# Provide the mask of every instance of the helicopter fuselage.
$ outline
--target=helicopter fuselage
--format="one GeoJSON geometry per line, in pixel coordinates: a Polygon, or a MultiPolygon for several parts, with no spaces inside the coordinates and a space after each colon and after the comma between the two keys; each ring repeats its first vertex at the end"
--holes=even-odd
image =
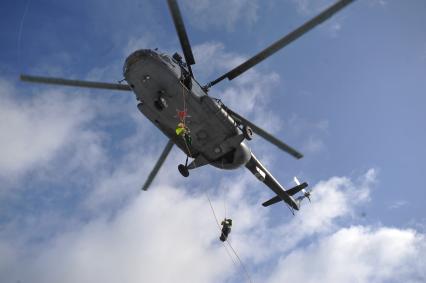
{"type": "Polygon", "coordinates": [[[126,81],[135,94],[138,101],[138,109],[144,115],[188,156],[195,159],[191,169],[208,164],[224,169],[234,169],[246,164],[250,160],[251,151],[243,141],[244,136],[237,123],[227,112],[221,103],[208,96],[199,83],[188,74],[187,70],[172,57],[149,49],[134,51],[126,60],[123,71],[126,81]],[[183,118],[193,140],[190,144],[181,136],[176,134],[176,128],[183,118]],[[180,116],[179,112],[185,112],[185,117],[180,116]]]}
{"type": "Polygon", "coordinates": [[[256,157],[246,145],[244,139],[250,140],[253,132],[284,151],[298,159],[304,157],[301,153],[250,121],[227,107],[219,100],[209,97],[206,92],[209,88],[226,79],[233,80],[317,26],[355,0],[340,0],[297,28],[231,70],[202,87],[194,78],[191,67],[195,62],[190,43],[178,5],[176,0],[167,0],[185,60],[177,53],[172,57],[147,48],[133,52],[125,61],[123,75],[128,84],[74,80],[52,77],[21,75],[21,80],[29,82],[124,91],[133,91],[138,101],[138,110],[169,138],[169,140],[142,188],[144,190],[148,189],[175,144],[188,156],[184,165],[179,163],[178,170],[185,177],[189,176],[189,170],[209,164],[222,169],[234,169],[244,165],[254,175],[277,195],[261,205],[266,206],[283,201],[293,209],[298,211],[301,199],[311,196],[307,191],[302,191],[305,196],[296,200],[292,197],[307,186],[299,185],[287,191],[283,187],[256,157]],[[188,157],[195,158],[188,165],[188,157]]]}

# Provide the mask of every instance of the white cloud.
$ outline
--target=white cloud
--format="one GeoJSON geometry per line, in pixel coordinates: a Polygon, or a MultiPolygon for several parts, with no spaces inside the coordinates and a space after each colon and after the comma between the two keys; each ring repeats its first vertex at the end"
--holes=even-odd
{"type": "Polygon", "coordinates": [[[297,9],[300,14],[307,14],[311,12],[310,9],[310,1],[308,0],[293,0],[293,2],[297,5],[297,9]]]}
{"type": "Polygon", "coordinates": [[[43,54],[39,59],[40,63],[35,66],[30,66],[29,72],[33,74],[41,74],[49,76],[58,77],[63,77],[65,71],[63,66],[68,66],[72,64],[72,58],[70,54],[64,51],[56,51],[54,52],[50,52],[47,54],[43,54]]]}
{"type": "MultiPolygon", "coordinates": [[[[22,240],[22,228],[13,236],[0,234],[0,258],[8,258],[0,262],[0,270],[8,270],[0,275],[1,281],[62,282],[91,282],[95,281],[112,282],[122,281],[129,282],[220,282],[244,280],[244,275],[236,269],[218,239],[219,233],[206,198],[201,192],[210,188],[202,184],[197,194],[189,193],[172,178],[164,178],[149,191],[142,193],[132,201],[128,201],[113,215],[98,210],[91,220],[74,223],[37,246],[22,240]]],[[[279,220],[276,226],[270,222],[271,210],[262,208],[259,204],[268,195],[248,172],[231,177],[223,177],[220,186],[223,190],[210,195],[218,218],[223,217],[223,198],[226,199],[227,214],[235,220],[230,240],[256,281],[273,282],[297,278],[304,282],[312,282],[319,278],[329,282],[384,282],[392,276],[403,279],[423,276],[421,258],[426,256],[424,247],[425,243],[423,235],[417,234],[412,230],[350,226],[352,213],[354,208],[369,200],[369,193],[376,179],[376,171],[372,169],[355,181],[342,177],[334,177],[313,186],[312,204],[305,204],[300,212],[289,221],[279,220]],[[307,248],[299,245],[304,240],[312,243],[307,248]],[[269,265],[269,270],[257,269],[258,266],[269,265]]],[[[139,173],[135,171],[129,175],[112,175],[120,188],[125,187],[119,180],[130,179],[132,184],[139,173]]],[[[281,205],[284,214],[288,214],[287,210],[281,205]]]]}
{"type": "Polygon", "coordinates": [[[200,44],[194,45],[193,48],[194,56],[197,60],[197,64],[193,67],[197,75],[197,79],[206,80],[210,77],[211,79],[215,79],[216,77],[212,78],[211,76],[220,76],[224,71],[228,71],[244,61],[246,59],[239,54],[227,51],[222,43],[218,42],[211,41],[200,44]]]}
{"type": "Polygon", "coordinates": [[[314,0],[316,1],[310,0],[292,0],[292,2],[296,5],[298,13],[305,16],[308,15],[312,16],[316,13],[318,13],[322,10],[331,5],[334,3],[332,0],[314,0]]]}
{"type": "Polygon", "coordinates": [[[293,115],[286,124],[287,126],[287,130],[291,131],[294,135],[299,136],[303,136],[302,149],[304,153],[312,154],[320,152],[326,150],[326,145],[324,139],[328,136],[329,122],[328,120],[322,119],[317,121],[307,120],[306,118],[300,117],[297,115],[293,115]]]}
{"type": "MultiPolygon", "coordinates": [[[[308,0],[291,0],[296,5],[298,13],[303,16],[309,18],[305,20],[307,20],[315,16],[327,8],[335,3],[337,1],[325,0],[314,0],[316,1],[308,0]]],[[[343,22],[342,18],[339,14],[333,16],[329,19],[323,24],[318,27],[323,30],[331,37],[337,37],[342,28],[343,22]]]]}
{"type": "Polygon", "coordinates": [[[342,27],[341,23],[334,21],[332,21],[329,28],[330,34],[330,36],[334,37],[338,37],[337,36],[342,27]]]}
{"type": "Polygon", "coordinates": [[[420,235],[412,230],[402,230],[394,228],[371,228],[359,226],[354,226],[349,228],[343,228],[329,236],[325,237],[305,248],[298,249],[281,259],[275,271],[267,282],[288,282],[293,281],[308,282],[425,282],[425,263],[426,243],[424,235],[420,235]]]}
{"type": "MultiPolygon", "coordinates": [[[[232,109],[242,115],[245,115],[256,123],[272,132],[276,131],[282,127],[278,117],[268,111],[270,99],[274,92],[280,83],[280,76],[274,72],[260,73],[255,68],[248,71],[234,80],[230,85],[226,78],[222,83],[226,87],[215,86],[210,90],[210,94],[214,97],[221,97],[224,103],[232,109]]],[[[207,78],[214,79],[211,75],[219,76],[242,63],[247,58],[235,53],[226,51],[223,43],[213,42],[206,43],[194,46],[194,51],[196,58],[200,58],[195,68],[197,74],[200,74],[201,79],[207,80],[207,78]]]]}
{"type": "Polygon", "coordinates": [[[370,5],[378,5],[383,7],[388,5],[388,0],[370,0],[370,5]]]}
{"type": "Polygon", "coordinates": [[[319,152],[323,150],[324,150],[325,146],[323,141],[322,140],[318,138],[313,138],[315,137],[311,136],[305,142],[302,147],[304,152],[313,153],[319,152]]]}
{"type": "Polygon", "coordinates": [[[302,240],[311,236],[324,234],[337,229],[336,223],[340,218],[353,215],[353,209],[359,205],[369,200],[369,193],[376,180],[376,169],[371,169],[356,183],[345,177],[333,177],[326,181],[322,181],[311,187],[312,191],[312,204],[305,201],[302,204],[302,208],[292,220],[287,224],[275,228],[273,232],[274,236],[282,239],[279,244],[271,248],[272,251],[277,251],[286,252],[297,245],[302,240]]]}
{"type": "Polygon", "coordinates": [[[85,165],[93,157],[98,157],[102,154],[99,146],[99,135],[87,129],[86,123],[93,119],[94,113],[87,100],[77,97],[67,96],[61,92],[49,90],[32,97],[16,99],[17,93],[15,87],[3,81],[0,81],[0,130],[3,134],[0,139],[0,153],[2,157],[0,161],[0,177],[9,180],[13,180],[37,166],[43,167],[56,156],[60,155],[66,147],[80,143],[85,150],[79,153],[84,154],[85,165]]]}
{"type": "MultiPolygon", "coordinates": [[[[106,64],[102,66],[97,66],[92,68],[85,77],[86,80],[97,81],[104,81],[108,82],[117,83],[123,79],[123,66],[127,57],[135,51],[141,49],[154,49],[157,45],[155,37],[151,33],[147,32],[140,36],[133,35],[128,38],[126,43],[122,45],[115,55],[114,59],[111,60],[106,64]]],[[[133,94],[129,93],[128,96],[133,96],[133,94]]],[[[127,94],[121,93],[122,96],[127,94]]],[[[121,83],[125,83],[125,81],[121,83]]]]}
{"type": "Polygon", "coordinates": [[[396,201],[392,203],[387,207],[390,209],[397,209],[407,205],[408,203],[407,201],[403,200],[400,200],[396,201]]]}
{"type": "Polygon", "coordinates": [[[249,25],[253,24],[258,20],[257,12],[259,8],[258,0],[231,0],[233,1],[219,0],[214,1],[208,0],[198,0],[194,1],[186,0],[182,2],[182,10],[184,11],[184,18],[193,22],[196,27],[204,29],[214,27],[223,27],[233,31],[237,23],[242,22],[249,25]],[[185,16],[185,12],[189,12],[189,16],[185,16]]]}
{"type": "MultiPolygon", "coordinates": [[[[218,240],[218,231],[206,199],[201,192],[210,186],[202,169],[191,177],[193,193],[184,188],[188,182],[176,179],[175,161],[178,157],[173,154],[162,170],[161,175],[149,192],[135,193],[157,157],[156,152],[161,147],[156,136],[146,134],[147,127],[139,126],[120,146],[124,146],[123,158],[110,158],[111,169],[90,172],[97,179],[84,207],[94,210],[91,216],[82,220],[58,218],[59,228],[34,245],[33,229],[18,227],[7,232],[0,230],[0,282],[29,282],[92,282],[96,281],[111,282],[218,282],[241,281],[245,278],[232,264],[218,240]]],[[[353,209],[369,200],[369,193],[376,179],[376,171],[372,169],[355,182],[346,177],[332,177],[313,186],[312,205],[304,204],[301,211],[294,217],[272,221],[272,209],[264,209],[259,204],[272,194],[249,173],[226,175],[219,180],[221,191],[210,195],[219,218],[223,217],[223,197],[227,202],[228,215],[234,219],[234,227],[230,239],[257,282],[281,282],[284,277],[308,282],[314,278],[338,282],[351,282],[353,273],[348,268],[352,267],[359,272],[359,282],[384,282],[393,276],[402,282],[424,278],[425,236],[412,231],[383,227],[375,228],[351,225],[353,209]],[[376,277],[374,269],[381,271],[376,277]],[[390,252],[385,247],[393,247],[390,252]]],[[[37,110],[41,108],[45,128],[56,133],[58,127],[50,120],[62,121],[59,113],[73,121],[65,124],[67,135],[60,131],[54,138],[62,142],[53,145],[44,143],[29,160],[34,160],[32,164],[43,164],[55,156],[54,152],[60,152],[66,143],[63,137],[74,134],[76,138],[91,141],[81,143],[80,151],[94,144],[92,134],[99,138],[95,132],[85,130],[84,125],[93,119],[93,113],[76,102],[77,107],[61,101],[53,103],[50,94],[40,103],[36,97],[27,107],[37,110]],[[52,103],[51,108],[43,108],[48,102],[52,103]],[[48,160],[40,158],[50,153],[48,160]]],[[[268,103],[267,98],[279,77],[273,74],[261,75],[252,69],[224,91],[226,100],[240,111],[249,115],[268,103]],[[238,99],[238,95],[248,95],[244,104],[238,99]]],[[[225,52],[221,43],[205,44],[200,50],[223,59],[222,63],[211,68],[221,70],[242,57],[225,52]]],[[[16,101],[9,98],[8,103],[17,109],[11,117],[22,115],[26,126],[23,131],[27,135],[36,119],[19,107],[16,101]]],[[[260,111],[255,120],[270,122],[274,116],[260,111]]],[[[84,153],[75,163],[84,165],[91,161],[84,153]]],[[[321,121],[316,127],[327,130],[327,121],[321,121]]],[[[135,110],[130,118],[141,119],[140,114],[135,110]]],[[[105,113],[121,105],[109,108],[98,107],[105,113]]],[[[288,215],[288,211],[281,204],[282,214],[288,215]]],[[[94,154],[93,160],[103,159],[99,156],[94,154]]],[[[38,126],[40,133],[45,133],[42,126],[38,126]]],[[[34,223],[41,223],[44,219],[37,219],[34,223]]],[[[25,172],[30,167],[16,171],[25,172]]],[[[139,125],[149,123],[144,120],[139,125]]],[[[88,166],[98,170],[98,166],[88,166]]]]}
{"type": "Polygon", "coordinates": [[[155,42],[154,36],[146,32],[143,36],[139,37],[130,37],[123,51],[123,55],[127,57],[128,56],[135,51],[141,49],[145,49],[149,48],[151,49],[155,48],[156,43],[155,42]]]}
{"type": "MultiPolygon", "coordinates": [[[[190,227],[212,227],[210,218],[198,218],[193,215],[194,210],[209,213],[203,199],[189,198],[177,190],[168,188],[154,191],[150,196],[140,197],[123,210],[114,219],[99,218],[57,238],[48,244],[42,253],[31,259],[20,258],[20,264],[28,264],[25,273],[17,269],[12,269],[7,273],[2,273],[2,281],[9,281],[54,282],[58,280],[65,282],[91,282],[101,280],[105,282],[115,282],[119,281],[132,282],[167,282],[174,281],[178,278],[186,283],[190,279],[199,282],[210,282],[214,279],[220,278],[222,272],[227,270],[225,265],[220,264],[224,257],[222,250],[210,247],[210,253],[205,253],[216,234],[214,229],[195,230],[191,233],[190,227]],[[194,269],[202,253],[203,263],[194,269]],[[177,202],[178,206],[172,205],[177,202]]],[[[18,268],[18,262],[15,262],[14,268],[18,268]]]]}

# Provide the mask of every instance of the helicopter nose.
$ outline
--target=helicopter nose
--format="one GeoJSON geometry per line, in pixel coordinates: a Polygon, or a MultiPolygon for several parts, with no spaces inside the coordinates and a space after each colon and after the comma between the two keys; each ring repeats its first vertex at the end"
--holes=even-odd
{"type": "Polygon", "coordinates": [[[130,67],[137,62],[149,56],[155,56],[156,54],[153,50],[147,49],[141,49],[139,50],[138,50],[129,55],[126,59],[123,68],[123,74],[126,78],[126,74],[130,67]]]}

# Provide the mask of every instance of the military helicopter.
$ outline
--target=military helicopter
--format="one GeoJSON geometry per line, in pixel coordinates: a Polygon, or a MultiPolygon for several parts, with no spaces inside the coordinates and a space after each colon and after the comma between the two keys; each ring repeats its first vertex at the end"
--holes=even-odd
{"type": "Polygon", "coordinates": [[[259,180],[271,189],[277,195],[262,204],[265,207],[283,201],[293,210],[299,210],[301,199],[310,198],[310,193],[304,189],[309,185],[305,182],[301,183],[295,179],[297,185],[287,191],[282,186],[256,157],[244,141],[253,139],[253,132],[299,160],[304,155],[229,108],[223,102],[207,95],[210,88],[225,79],[232,80],[300,37],[329,18],[352,2],[354,0],[341,0],[332,5],[316,16],[233,69],[205,85],[201,85],[195,78],[191,68],[195,61],[180,11],[176,0],[167,0],[185,60],[177,53],[171,56],[149,49],[138,50],[129,55],[125,61],[123,69],[124,80],[128,83],[109,83],[24,75],[20,77],[22,81],[60,85],[124,91],[133,91],[138,102],[137,107],[169,140],[142,188],[147,190],[159,171],[174,145],[180,148],[187,156],[185,164],[180,164],[177,169],[185,177],[189,177],[189,171],[207,165],[211,165],[221,169],[234,169],[244,166],[259,180]],[[302,190],[302,196],[292,197],[302,190]],[[188,163],[189,157],[193,160],[188,163]]]}

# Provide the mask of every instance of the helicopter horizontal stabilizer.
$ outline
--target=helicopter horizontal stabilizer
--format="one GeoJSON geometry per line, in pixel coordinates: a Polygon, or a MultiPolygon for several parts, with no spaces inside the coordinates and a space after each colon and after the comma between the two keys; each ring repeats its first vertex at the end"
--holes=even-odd
{"type": "MultiPolygon", "coordinates": [[[[304,183],[298,185],[284,192],[291,196],[292,196],[303,190],[304,188],[308,187],[308,185],[305,181],[304,183]]],[[[278,195],[263,203],[261,204],[265,207],[269,206],[278,202],[282,201],[282,198],[278,195]]]]}
{"type": "Polygon", "coordinates": [[[281,199],[278,195],[274,197],[267,201],[263,203],[262,202],[262,206],[267,207],[271,205],[279,202],[283,200],[281,199]]]}
{"type": "Polygon", "coordinates": [[[298,185],[286,191],[288,194],[292,196],[296,194],[301,191],[307,187],[308,187],[307,181],[303,183],[298,185]]]}

